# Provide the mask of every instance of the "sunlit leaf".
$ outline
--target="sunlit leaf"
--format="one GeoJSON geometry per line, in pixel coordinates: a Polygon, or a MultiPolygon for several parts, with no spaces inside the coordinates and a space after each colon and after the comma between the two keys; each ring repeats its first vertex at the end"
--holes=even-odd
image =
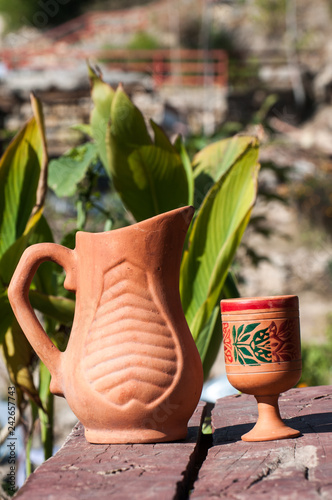
{"type": "Polygon", "coordinates": [[[234,257],[236,250],[249,219],[256,195],[258,167],[257,163],[258,151],[258,146],[256,142],[226,171],[210,190],[201,207],[194,223],[189,239],[189,244],[182,261],[180,287],[182,303],[188,323],[194,338],[198,342],[199,336],[204,335],[199,344],[204,345],[206,336],[210,329],[204,329],[221,297],[224,283],[226,279],[229,267],[234,257]]]}
{"type": "MultiPolygon", "coordinates": [[[[39,291],[46,294],[57,295],[57,282],[55,268],[56,270],[56,264],[49,261],[44,261],[38,268],[33,281],[34,284],[39,291]]],[[[52,232],[49,226],[47,221],[43,215],[39,221],[29,239],[30,245],[39,243],[48,242],[54,242],[52,232]]]]}
{"type": "Polygon", "coordinates": [[[155,146],[143,146],[132,153],[129,157],[128,161],[131,172],[132,186],[131,190],[127,189],[122,195],[123,200],[137,220],[142,220],[153,216],[188,204],[188,199],[187,178],[180,158],[178,154],[170,153],[155,146]]]}
{"type": "Polygon", "coordinates": [[[203,326],[204,330],[208,329],[207,333],[203,332],[198,336],[197,343],[203,365],[204,375],[205,379],[207,378],[213,365],[217,358],[222,341],[222,331],[220,307],[220,300],[226,298],[235,298],[240,296],[233,273],[229,270],[219,298],[208,322],[203,326]]]}
{"type": "Polygon", "coordinates": [[[40,163],[37,152],[40,148],[41,137],[37,123],[35,118],[32,118],[15,137],[5,152],[0,161],[0,258],[4,254],[7,249],[22,235],[24,231],[36,201],[36,194],[40,173],[40,163]]]}
{"type": "Polygon", "coordinates": [[[162,149],[163,149],[171,153],[175,153],[176,151],[175,147],[172,144],[162,128],[152,120],[150,120],[150,123],[154,133],[154,144],[162,149]]]}
{"type": "Polygon", "coordinates": [[[114,138],[119,144],[124,149],[130,153],[133,149],[143,145],[150,145],[152,142],[147,129],[144,118],[141,112],[132,102],[124,91],[122,86],[120,85],[117,89],[113,98],[111,108],[111,132],[114,138]]]}
{"type": "Polygon", "coordinates": [[[35,148],[40,166],[40,172],[36,196],[36,202],[32,211],[32,215],[39,211],[44,205],[46,197],[47,189],[48,163],[48,154],[46,137],[44,117],[41,101],[32,93],[30,96],[33,113],[37,124],[39,135],[35,144],[35,148]]]}
{"type": "Polygon", "coordinates": [[[112,102],[115,92],[112,87],[103,81],[101,75],[100,75],[90,67],[88,67],[91,89],[91,95],[94,106],[90,117],[91,133],[97,147],[99,155],[106,171],[110,175],[109,163],[106,148],[106,136],[107,130],[110,120],[112,102]]]}
{"type": "Polygon", "coordinates": [[[34,230],[40,219],[42,214],[42,210],[41,209],[31,218],[30,218],[24,231],[22,236],[18,237],[14,243],[6,250],[0,259],[0,279],[4,285],[8,286],[13,273],[18,263],[21,256],[28,244],[30,237],[34,230]]]}
{"type": "Polygon", "coordinates": [[[20,400],[22,397],[22,392],[26,394],[40,407],[42,407],[38,392],[34,384],[32,373],[34,353],[32,348],[21,329],[16,320],[14,320],[11,327],[6,333],[1,347],[8,371],[11,380],[15,385],[20,400]]]}
{"type": "Polygon", "coordinates": [[[49,186],[55,193],[59,197],[69,197],[74,195],[77,190],[77,186],[84,178],[89,166],[97,160],[97,149],[94,143],[87,143],[72,149],[60,157],[51,161],[49,165],[48,182],[49,186]]]}
{"type": "Polygon", "coordinates": [[[152,144],[143,116],[136,106],[132,103],[121,87],[118,87],[113,100],[111,110],[111,124],[108,137],[108,145],[111,171],[114,184],[126,207],[130,210],[137,221],[143,220],[158,214],[189,204],[189,195],[187,175],[180,156],[160,127],[152,122],[155,138],[155,144],[152,144]]]}
{"type": "Polygon", "coordinates": [[[187,177],[188,200],[188,205],[194,205],[194,180],[193,171],[190,159],[187,152],[182,140],[179,135],[175,143],[175,147],[179,154],[187,177]]]}
{"type": "Polygon", "coordinates": [[[197,178],[202,173],[208,174],[214,181],[218,180],[235,162],[239,160],[244,153],[249,149],[257,145],[257,139],[252,136],[241,136],[239,135],[212,143],[204,148],[195,155],[192,163],[194,168],[194,177],[197,178]]]}
{"type": "Polygon", "coordinates": [[[48,295],[42,293],[35,290],[30,290],[29,295],[29,299],[32,307],[38,310],[51,318],[53,318],[62,323],[68,325],[72,323],[74,315],[75,305],[75,301],[71,299],[67,298],[48,295]]]}
{"type": "Polygon", "coordinates": [[[2,290],[0,294],[0,312],[1,316],[0,327],[0,346],[3,341],[6,333],[7,331],[10,327],[14,319],[14,316],[11,308],[6,290],[2,290]]]}

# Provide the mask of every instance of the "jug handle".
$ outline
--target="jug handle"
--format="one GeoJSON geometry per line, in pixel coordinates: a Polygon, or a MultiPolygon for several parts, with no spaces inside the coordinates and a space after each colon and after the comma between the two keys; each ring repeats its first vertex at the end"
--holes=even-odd
{"type": "Polygon", "coordinates": [[[8,295],[11,306],[18,322],[27,338],[37,354],[49,370],[52,376],[56,380],[52,380],[54,386],[58,385],[57,381],[61,380],[60,369],[60,359],[62,354],[50,339],[42,327],[33,310],[28,297],[30,285],[35,274],[40,264],[45,261],[51,261],[57,263],[65,269],[66,277],[64,284],[65,288],[71,291],[76,291],[76,252],[61,245],[52,243],[40,243],[28,247],[23,253],[11,280],[8,290],[8,295]]]}

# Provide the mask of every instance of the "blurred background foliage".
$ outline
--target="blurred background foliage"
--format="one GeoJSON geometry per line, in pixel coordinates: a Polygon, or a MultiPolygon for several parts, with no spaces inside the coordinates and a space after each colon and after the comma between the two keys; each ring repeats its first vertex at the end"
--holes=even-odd
{"type": "Polygon", "coordinates": [[[9,2],[5,0],[0,0],[0,13],[5,16],[7,28],[8,31],[17,29],[23,26],[41,28],[50,27],[59,25],[76,17],[88,11],[105,9],[109,10],[122,9],[150,3],[153,0],[82,0],[78,1],[72,0],[13,0],[9,2]],[[47,22],[44,21],[47,15],[47,22]]]}

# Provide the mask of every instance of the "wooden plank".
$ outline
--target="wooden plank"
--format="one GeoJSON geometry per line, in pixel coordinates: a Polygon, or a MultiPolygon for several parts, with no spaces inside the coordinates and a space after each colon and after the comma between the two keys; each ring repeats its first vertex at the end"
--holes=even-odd
{"type": "Polygon", "coordinates": [[[117,500],[155,500],[186,499],[198,457],[201,432],[201,425],[205,411],[205,403],[199,403],[189,423],[187,440],[171,443],[123,445],[94,445],[87,442],[84,437],[82,425],[78,423],[74,428],[63,446],[56,455],[39,467],[29,478],[14,498],[30,500],[84,500],[94,498],[101,500],[113,498],[117,500]]]}
{"type": "Polygon", "coordinates": [[[254,398],[248,395],[232,396],[218,400],[212,414],[212,420],[214,429],[213,444],[199,473],[191,500],[202,500],[222,498],[243,499],[296,500],[328,499],[332,498],[332,386],[323,386],[297,389],[293,389],[281,395],[279,400],[281,415],[292,427],[301,431],[302,435],[296,439],[251,443],[241,441],[240,437],[252,427],[257,418],[257,408],[254,398]]]}

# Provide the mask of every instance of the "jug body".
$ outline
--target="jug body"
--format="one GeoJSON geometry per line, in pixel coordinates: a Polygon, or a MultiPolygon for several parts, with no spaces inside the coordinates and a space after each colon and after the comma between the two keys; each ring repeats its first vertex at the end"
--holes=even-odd
{"type": "MultiPolygon", "coordinates": [[[[55,393],[64,395],[73,411],[83,424],[87,440],[96,443],[122,443],[167,441],[185,438],[187,431],[187,423],[196,406],[200,396],[203,380],[201,361],[184,316],[179,295],[179,273],[182,247],[193,209],[187,207],[166,213],[128,227],[105,233],[77,233],[75,249],[71,255],[71,268],[66,270],[68,280],[67,287],[76,290],[76,308],[72,330],[66,351],[59,355],[52,373],[52,389],[55,393]]],[[[15,304],[15,292],[11,300],[15,304]]]]}

